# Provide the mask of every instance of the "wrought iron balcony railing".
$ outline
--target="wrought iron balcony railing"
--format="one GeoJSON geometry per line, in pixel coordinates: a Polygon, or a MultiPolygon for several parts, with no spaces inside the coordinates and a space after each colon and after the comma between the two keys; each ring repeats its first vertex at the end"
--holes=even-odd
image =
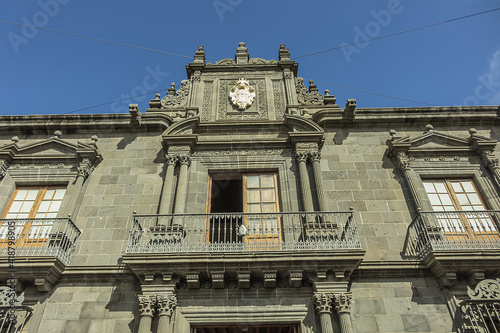
{"type": "Polygon", "coordinates": [[[405,246],[405,254],[409,256],[414,256],[422,260],[427,254],[433,251],[444,250],[475,250],[500,249],[500,235],[499,231],[500,211],[443,211],[441,212],[421,212],[412,222],[409,227],[407,240],[405,246]]]}
{"type": "Polygon", "coordinates": [[[53,219],[0,219],[0,257],[7,257],[11,260],[15,261],[17,257],[24,257],[43,256],[56,257],[61,260],[64,264],[69,265],[71,254],[73,253],[76,240],[81,233],[71,220],[67,218],[55,218],[53,219]]]}
{"type": "Polygon", "coordinates": [[[127,254],[140,253],[175,253],[198,252],[293,251],[300,250],[326,250],[361,249],[361,247],[352,212],[316,212],[312,213],[296,212],[294,213],[244,213],[157,215],[135,215],[126,251],[127,254]]]}

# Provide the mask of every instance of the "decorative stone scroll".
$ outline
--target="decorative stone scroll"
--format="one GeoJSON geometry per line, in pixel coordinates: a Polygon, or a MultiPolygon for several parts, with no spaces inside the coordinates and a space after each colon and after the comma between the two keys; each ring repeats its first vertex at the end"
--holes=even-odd
{"type": "Polygon", "coordinates": [[[186,105],[191,83],[189,80],[181,80],[181,87],[175,92],[175,83],[172,83],[171,88],[169,88],[166,96],[162,98],[161,103],[162,108],[182,107],[186,105]]]}
{"type": "Polygon", "coordinates": [[[318,91],[312,80],[310,80],[310,85],[309,89],[305,86],[303,82],[303,78],[297,76],[296,81],[296,87],[297,97],[299,104],[304,105],[323,105],[324,100],[324,96],[320,93],[318,91]]]}
{"type": "Polygon", "coordinates": [[[17,295],[13,289],[9,287],[5,286],[1,286],[0,289],[0,308],[5,307],[10,307],[13,300],[13,306],[22,306],[22,302],[24,301],[24,292],[19,295],[17,295]]]}
{"type": "Polygon", "coordinates": [[[467,293],[471,299],[495,299],[500,301],[500,279],[492,280],[494,279],[488,279],[482,281],[478,283],[474,290],[467,286],[467,293]]]}

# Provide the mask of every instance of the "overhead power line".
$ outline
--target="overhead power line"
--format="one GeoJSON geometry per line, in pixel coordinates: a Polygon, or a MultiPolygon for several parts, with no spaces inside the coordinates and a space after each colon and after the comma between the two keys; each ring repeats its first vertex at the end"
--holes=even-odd
{"type": "Polygon", "coordinates": [[[349,44],[344,45],[320,51],[315,52],[308,54],[300,56],[294,57],[291,59],[297,59],[319,54],[336,50],[360,44],[366,43],[372,41],[386,38],[407,33],[410,32],[427,28],[439,25],[456,21],[476,16],[496,11],[500,10],[500,7],[493,9],[489,10],[472,14],[451,19],[431,24],[411,29],[382,36],[381,36],[366,40],[349,44]]]}
{"type": "Polygon", "coordinates": [[[167,89],[164,89],[155,91],[149,92],[147,92],[147,93],[129,97],[117,100],[114,100],[110,102],[103,103],[96,105],[91,106],[82,108],[67,112],[62,113],[62,114],[66,114],[75,113],[81,111],[90,109],[95,108],[101,106],[117,103],[118,102],[127,100],[148,95],[161,92],[161,91],[165,91],[167,89]]]}
{"type": "Polygon", "coordinates": [[[66,35],[81,38],[102,42],[107,43],[139,49],[149,51],[165,54],[186,58],[193,59],[193,56],[188,56],[170,52],[149,48],[135,45],[118,42],[103,39],[82,35],[71,33],[50,29],[24,24],[4,20],[0,20],[0,22],[14,25],[28,27],[45,31],[66,35]]]}
{"type": "Polygon", "coordinates": [[[371,92],[369,91],[351,88],[325,83],[314,81],[315,83],[338,88],[355,91],[384,97],[401,100],[431,106],[436,106],[433,104],[431,104],[414,100],[396,97],[394,96],[384,94],[371,92]]]}

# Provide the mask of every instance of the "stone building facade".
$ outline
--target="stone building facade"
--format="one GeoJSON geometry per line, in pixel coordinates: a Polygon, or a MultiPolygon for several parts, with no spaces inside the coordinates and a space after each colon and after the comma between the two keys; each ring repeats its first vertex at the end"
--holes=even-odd
{"type": "Polygon", "coordinates": [[[0,228],[0,332],[190,332],[194,333],[259,332],[307,333],[422,332],[498,332],[500,328],[500,236],[499,232],[500,176],[497,147],[499,136],[499,107],[357,108],[353,98],[340,107],[333,95],[320,93],[312,81],[306,86],[284,44],[279,49],[277,62],[250,57],[244,42],[239,44],[235,56],[212,64],[205,61],[205,48],[199,47],[187,69],[187,79],[148,102],[150,107],[131,105],[128,114],[0,116],[0,228]]]}

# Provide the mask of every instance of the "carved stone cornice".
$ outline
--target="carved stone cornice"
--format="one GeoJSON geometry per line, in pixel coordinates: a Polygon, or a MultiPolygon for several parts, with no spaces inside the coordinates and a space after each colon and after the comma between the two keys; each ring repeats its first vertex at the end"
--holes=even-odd
{"type": "Polygon", "coordinates": [[[177,299],[175,295],[163,296],[159,295],[158,297],[157,295],[157,307],[156,309],[158,316],[164,316],[171,317],[177,305],[177,299]]]}
{"type": "Polygon", "coordinates": [[[334,296],[333,301],[335,306],[335,310],[336,310],[338,314],[345,313],[350,313],[351,309],[352,293],[348,292],[346,293],[335,293],[334,296]]]}
{"type": "Polygon", "coordinates": [[[140,316],[148,316],[152,317],[153,315],[154,306],[156,305],[156,300],[157,302],[156,296],[150,296],[140,295],[142,296],[138,296],[139,302],[139,310],[140,316]]]}
{"type": "Polygon", "coordinates": [[[315,293],[313,296],[314,303],[316,311],[320,314],[325,313],[332,313],[333,305],[333,294],[327,293],[315,293]]]}

